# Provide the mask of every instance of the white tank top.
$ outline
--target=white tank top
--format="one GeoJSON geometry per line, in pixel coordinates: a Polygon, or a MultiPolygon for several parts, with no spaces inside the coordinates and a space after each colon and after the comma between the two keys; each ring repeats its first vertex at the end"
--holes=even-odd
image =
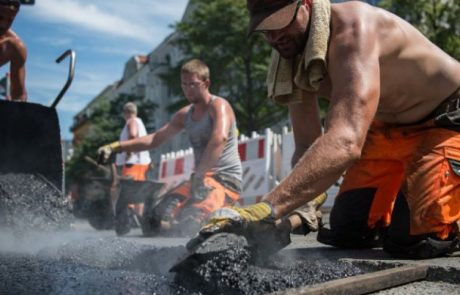
{"type": "MultiPolygon", "coordinates": [[[[116,156],[116,165],[121,166],[127,164],[141,164],[143,165],[150,164],[151,160],[149,151],[144,151],[140,152],[136,152],[130,153],[130,157],[127,159],[127,152],[118,153],[116,156]]],[[[138,128],[138,132],[137,137],[139,137],[147,135],[146,128],[141,119],[136,117],[135,119],[137,123],[138,128]]],[[[127,124],[126,123],[120,135],[120,141],[126,141],[129,137],[127,124]]]]}

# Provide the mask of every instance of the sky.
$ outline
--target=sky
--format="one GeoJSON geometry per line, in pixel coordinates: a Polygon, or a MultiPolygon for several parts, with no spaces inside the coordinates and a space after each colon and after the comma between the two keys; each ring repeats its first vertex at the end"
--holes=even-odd
{"type": "MultiPolygon", "coordinates": [[[[148,54],[169,35],[173,32],[171,25],[181,20],[187,4],[189,0],[35,0],[35,5],[22,5],[12,28],[23,40],[27,46],[28,54],[26,65],[26,86],[28,93],[28,101],[50,106],[67,80],[69,60],[65,60],[58,65],[54,60],[69,48],[76,52],[75,76],[72,84],[57,107],[62,139],[72,139],[71,127],[74,115],[84,108],[87,104],[108,85],[122,78],[125,63],[135,54],[148,54]]],[[[0,76],[2,77],[9,71],[9,66],[5,65],[0,68],[0,76]]]]}

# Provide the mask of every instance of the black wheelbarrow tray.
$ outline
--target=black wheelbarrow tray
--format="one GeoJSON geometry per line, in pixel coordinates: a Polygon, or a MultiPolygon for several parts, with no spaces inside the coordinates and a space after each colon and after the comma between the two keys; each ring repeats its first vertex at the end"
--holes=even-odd
{"type": "Polygon", "coordinates": [[[50,107],[39,104],[27,102],[13,102],[4,100],[0,101],[0,173],[24,173],[37,174],[42,176],[62,192],[63,190],[63,163],[59,123],[57,114],[56,107],[62,97],[69,87],[73,79],[75,63],[75,52],[69,49],[58,58],[55,63],[59,63],[68,56],[70,57],[70,62],[67,82],[66,83],[50,107]]]}

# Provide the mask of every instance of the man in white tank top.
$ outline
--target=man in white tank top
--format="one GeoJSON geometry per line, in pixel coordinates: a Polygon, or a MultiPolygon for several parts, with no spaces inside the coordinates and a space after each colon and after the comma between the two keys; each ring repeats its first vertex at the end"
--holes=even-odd
{"type": "MultiPolygon", "coordinates": [[[[151,162],[149,151],[142,151],[140,152],[123,152],[116,155],[116,166],[122,166],[122,176],[129,177],[137,181],[144,181],[151,162]]],[[[138,138],[146,135],[147,133],[143,121],[137,115],[137,105],[131,102],[127,102],[123,108],[123,113],[126,123],[120,135],[120,141],[138,138]]],[[[142,216],[143,210],[143,203],[139,203],[137,204],[129,204],[129,206],[138,216],[142,216]]]]}

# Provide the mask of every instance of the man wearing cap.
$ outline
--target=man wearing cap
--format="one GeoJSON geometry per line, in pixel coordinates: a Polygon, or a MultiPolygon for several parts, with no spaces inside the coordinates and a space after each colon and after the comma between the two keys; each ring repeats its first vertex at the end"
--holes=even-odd
{"type": "MultiPolygon", "coordinates": [[[[344,179],[330,215],[330,229],[320,229],[318,241],[340,248],[367,248],[383,246],[384,250],[394,256],[416,258],[427,258],[445,255],[453,251],[458,245],[460,208],[460,63],[445,53],[407,22],[392,13],[358,1],[331,4],[326,0],[248,0],[247,5],[250,17],[249,33],[261,32],[273,49],[267,80],[269,98],[288,105],[298,155],[302,155],[290,174],[259,203],[242,209],[234,208],[216,211],[199,233],[202,239],[218,232],[240,232],[245,234],[248,228],[253,236],[258,224],[283,217],[327,189],[346,171],[344,179]],[[320,95],[330,101],[323,135],[321,131],[317,99],[320,95]]],[[[271,230],[265,225],[260,231],[271,230]]]]}
{"type": "Polygon", "coordinates": [[[2,66],[9,62],[10,64],[10,70],[9,77],[11,85],[10,93],[6,93],[6,97],[8,100],[19,101],[27,101],[27,94],[25,86],[25,64],[27,56],[26,46],[21,39],[11,28],[11,26],[20,8],[20,2],[17,0],[0,0],[0,66],[2,66]]]}

